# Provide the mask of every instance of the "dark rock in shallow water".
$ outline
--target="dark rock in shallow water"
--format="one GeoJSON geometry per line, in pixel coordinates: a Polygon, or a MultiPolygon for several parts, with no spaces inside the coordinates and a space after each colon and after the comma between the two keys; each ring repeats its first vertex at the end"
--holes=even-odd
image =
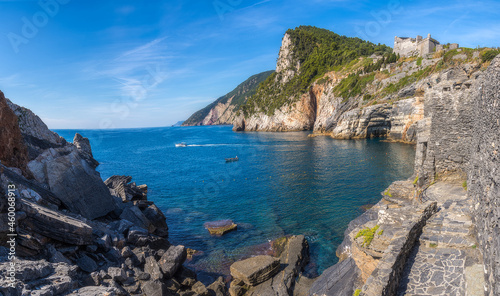
{"type": "Polygon", "coordinates": [[[359,274],[359,270],[352,258],[349,258],[327,269],[323,273],[313,284],[309,292],[308,296],[352,296],[354,292],[354,288],[356,285],[355,281],[359,274]]]}
{"type": "Polygon", "coordinates": [[[215,235],[223,235],[229,232],[237,229],[237,225],[233,223],[233,221],[228,219],[226,220],[221,220],[209,222],[205,222],[204,226],[209,232],[210,234],[215,235]]]}
{"type": "Polygon", "coordinates": [[[198,281],[191,288],[193,292],[200,296],[208,296],[212,295],[210,293],[204,284],[198,281]]]}

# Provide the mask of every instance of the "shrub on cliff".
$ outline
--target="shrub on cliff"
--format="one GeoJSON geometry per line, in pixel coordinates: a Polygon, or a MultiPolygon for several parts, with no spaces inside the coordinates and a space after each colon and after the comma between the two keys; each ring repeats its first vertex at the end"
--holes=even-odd
{"type": "Polygon", "coordinates": [[[483,63],[486,62],[493,60],[500,52],[500,50],[495,50],[491,49],[491,50],[486,51],[482,53],[481,58],[481,59],[483,63]]]}

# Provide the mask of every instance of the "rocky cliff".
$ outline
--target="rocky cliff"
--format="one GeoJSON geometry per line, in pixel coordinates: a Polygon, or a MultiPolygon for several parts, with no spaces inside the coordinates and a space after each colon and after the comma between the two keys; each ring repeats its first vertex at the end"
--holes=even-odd
{"type": "Polygon", "coordinates": [[[26,175],[27,172],[26,167],[29,160],[27,147],[24,143],[20,128],[19,128],[17,116],[14,113],[8,106],[4,94],[0,91],[0,143],[3,143],[3,147],[0,151],[0,162],[9,167],[15,167],[20,169],[26,175]]]}
{"type": "Polygon", "coordinates": [[[416,143],[417,122],[424,118],[424,103],[426,96],[430,96],[437,84],[442,83],[436,88],[445,87],[460,91],[470,88],[470,78],[484,68],[482,57],[489,49],[455,49],[446,52],[442,51],[419,58],[414,57],[395,59],[389,54],[378,51],[372,55],[355,57],[348,63],[325,68],[320,64],[315,64],[313,73],[317,74],[303,90],[293,86],[304,82],[304,74],[311,72],[311,64],[308,59],[312,59],[318,50],[308,51],[303,41],[299,42],[292,37],[294,31],[289,30],[283,38],[275,73],[261,84],[256,94],[241,108],[244,112],[235,122],[234,131],[285,131],[312,130],[315,134],[330,135],[335,138],[346,139],[377,137],[386,137],[392,140],[412,143],[416,143]]]}
{"type": "Polygon", "coordinates": [[[248,98],[254,94],[259,84],[275,71],[267,71],[252,76],[242,83],[229,93],[219,98],[214,102],[210,104],[206,107],[196,112],[183,122],[181,126],[217,125],[232,124],[238,115],[238,111],[241,105],[245,103],[248,98]]]}

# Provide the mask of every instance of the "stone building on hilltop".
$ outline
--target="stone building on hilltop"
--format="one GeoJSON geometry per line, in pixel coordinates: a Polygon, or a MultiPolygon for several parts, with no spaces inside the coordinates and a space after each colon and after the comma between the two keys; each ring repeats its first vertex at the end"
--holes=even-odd
{"type": "Polygon", "coordinates": [[[422,36],[417,36],[416,38],[402,37],[395,37],[394,44],[394,53],[407,57],[412,56],[423,56],[430,53],[434,52],[437,47],[441,45],[439,42],[431,37],[431,34],[428,34],[427,38],[423,39],[422,36]]]}

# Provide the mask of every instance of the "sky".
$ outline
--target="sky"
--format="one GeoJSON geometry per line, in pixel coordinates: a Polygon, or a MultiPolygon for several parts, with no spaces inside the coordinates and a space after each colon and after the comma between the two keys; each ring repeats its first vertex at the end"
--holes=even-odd
{"type": "Polygon", "coordinates": [[[436,1],[400,0],[378,1],[320,0],[299,1],[261,0],[148,1],[40,0],[0,0],[0,90],[15,103],[30,109],[42,118],[51,129],[96,129],[168,126],[186,119],[193,113],[230,91],[250,76],[265,71],[274,69],[282,38],[287,29],[303,25],[310,25],[331,30],[339,34],[393,46],[394,36],[411,37],[430,34],[441,43],[458,43],[464,47],[500,47],[500,1],[436,1]]]}

